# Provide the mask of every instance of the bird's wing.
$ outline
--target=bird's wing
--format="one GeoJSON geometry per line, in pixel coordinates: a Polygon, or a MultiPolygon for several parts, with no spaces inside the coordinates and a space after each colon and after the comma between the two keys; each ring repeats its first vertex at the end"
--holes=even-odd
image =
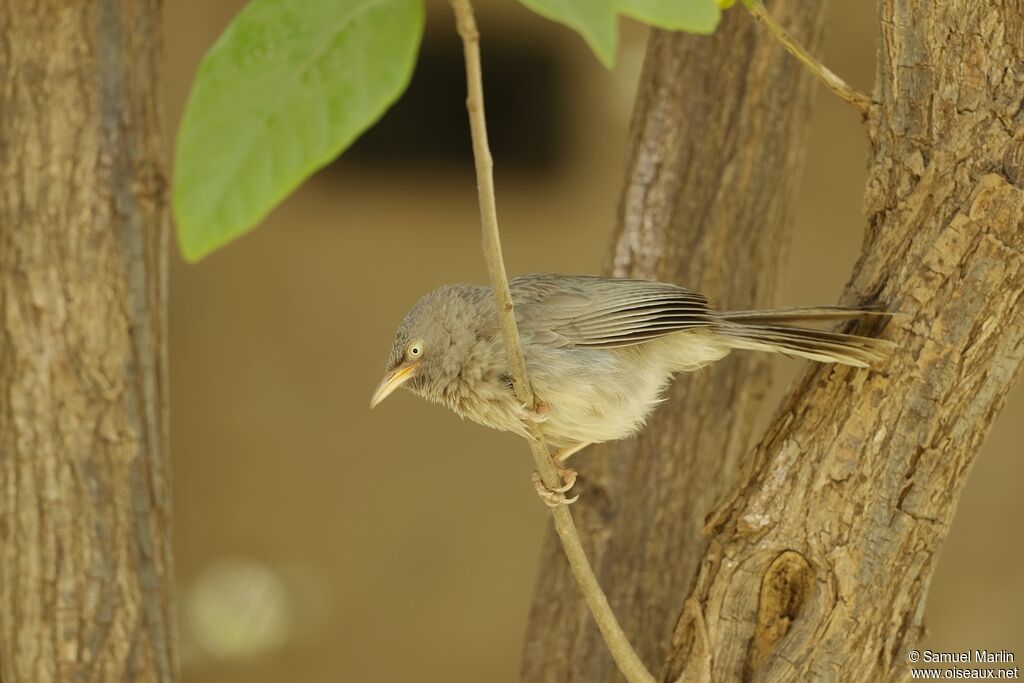
{"type": "Polygon", "coordinates": [[[716,323],[704,296],[676,285],[650,281],[544,274],[516,277],[510,283],[521,335],[532,342],[564,347],[609,348],[634,345],[678,331],[706,326],[716,323]]]}

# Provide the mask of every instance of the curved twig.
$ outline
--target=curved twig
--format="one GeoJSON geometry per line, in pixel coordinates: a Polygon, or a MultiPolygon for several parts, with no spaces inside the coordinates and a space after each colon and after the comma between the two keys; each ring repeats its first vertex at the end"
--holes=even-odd
{"type": "MultiPolygon", "coordinates": [[[[493,164],[488,145],[484,111],[478,32],[470,0],[451,0],[458,30],[464,46],[468,95],[467,100],[476,170],[481,213],[484,255],[495,296],[512,379],[517,399],[526,406],[538,406],[528,378],[514,313],[513,304],[504,265],[497,222],[492,169],[493,164]]],[[[654,679],[636,653],[617,620],[587,558],[568,507],[563,505],[552,508],[554,524],[577,582],[605,641],[621,672],[632,683],[654,683],[654,679]]],[[[539,425],[531,422],[531,450],[542,481],[550,490],[560,485],[560,475],[550,456],[539,425]]]]}
{"type": "Polygon", "coordinates": [[[814,76],[839,97],[854,107],[863,115],[868,115],[872,101],[870,97],[855,89],[811,55],[802,45],[777,23],[764,6],[760,0],[743,0],[744,5],[755,19],[765,27],[783,46],[789,52],[808,68],[814,76]]]}

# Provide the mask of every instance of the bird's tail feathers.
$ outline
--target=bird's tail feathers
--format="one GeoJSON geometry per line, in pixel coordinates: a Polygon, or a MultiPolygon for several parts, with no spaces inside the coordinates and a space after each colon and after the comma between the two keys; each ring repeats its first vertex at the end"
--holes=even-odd
{"type": "Polygon", "coordinates": [[[851,307],[835,306],[817,307],[791,307],[779,309],[739,311],[719,312],[719,316],[727,321],[745,324],[786,324],[800,322],[838,321],[873,316],[890,316],[894,313],[870,306],[851,307]]]}
{"type": "Polygon", "coordinates": [[[887,315],[882,310],[834,307],[818,307],[736,312],[720,314],[725,322],[719,330],[732,348],[776,352],[823,362],[834,362],[859,367],[868,367],[871,363],[883,360],[895,346],[891,341],[836,332],[811,329],[778,323],[845,320],[870,315],[887,315]]]}

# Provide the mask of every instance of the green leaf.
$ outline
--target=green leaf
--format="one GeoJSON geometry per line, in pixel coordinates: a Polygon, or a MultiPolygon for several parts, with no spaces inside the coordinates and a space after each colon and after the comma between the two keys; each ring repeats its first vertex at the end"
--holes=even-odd
{"type": "Polygon", "coordinates": [[[727,9],[731,7],[735,4],[737,0],[717,0],[718,4],[721,9],[727,9]]]}
{"type": "Polygon", "coordinates": [[[714,32],[720,18],[719,5],[723,3],[727,6],[737,0],[519,0],[526,6],[538,14],[572,28],[582,36],[602,63],[610,69],[614,66],[618,42],[618,13],[622,14],[659,28],[707,34],[714,32]]]}
{"type": "Polygon", "coordinates": [[[333,159],[381,116],[405,89],[411,77],[424,22],[423,0],[253,0],[235,19],[203,59],[191,91],[177,139],[173,201],[181,250],[186,259],[194,261],[253,227],[291,191],[316,170],[333,159]]]}
{"type": "Polygon", "coordinates": [[[617,0],[617,7],[621,13],[643,22],[660,28],[706,34],[714,32],[720,17],[719,3],[715,0],[617,0]]]}
{"type": "Polygon", "coordinates": [[[615,0],[519,0],[526,6],[540,15],[568,26],[580,34],[588,44],[605,67],[610,68],[614,67],[618,44],[618,21],[615,6],[615,0]]]}

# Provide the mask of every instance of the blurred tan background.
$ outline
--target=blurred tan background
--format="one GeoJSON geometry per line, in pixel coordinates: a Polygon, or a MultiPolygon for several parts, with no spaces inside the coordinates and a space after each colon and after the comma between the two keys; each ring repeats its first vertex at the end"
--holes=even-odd
{"type": "MultiPolygon", "coordinates": [[[[447,3],[430,4],[423,61],[404,111],[385,121],[387,128],[303,186],[256,231],[197,265],[185,266],[175,252],[171,280],[172,455],[175,475],[176,539],[185,680],[189,682],[513,681],[547,515],[532,491],[528,450],[512,436],[489,432],[401,392],[372,413],[366,409],[400,318],[419,296],[443,282],[484,280],[458,52],[447,3]]],[[[608,247],[622,175],[628,120],[646,36],[644,28],[625,22],[618,69],[605,72],[578,37],[507,0],[478,1],[497,176],[498,202],[509,272],[599,273],[608,247]]],[[[1024,396],[1018,388],[1000,417],[972,475],[932,587],[926,614],[931,648],[1004,648],[1024,657],[1024,548],[1018,526],[1024,516],[1019,487],[1024,480],[1024,396]]],[[[786,305],[827,303],[836,300],[860,246],[866,143],[857,115],[822,90],[809,134],[807,166],[783,298],[786,305]]],[[[165,80],[169,137],[177,127],[190,80],[203,53],[243,3],[179,0],[165,5],[165,80]]],[[[860,88],[869,89],[873,74],[873,11],[862,2],[834,1],[824,61],[860,88]]],[[[781,393],[802,364],[781,358],[777,364],[776,396],[781,393]]]]}

